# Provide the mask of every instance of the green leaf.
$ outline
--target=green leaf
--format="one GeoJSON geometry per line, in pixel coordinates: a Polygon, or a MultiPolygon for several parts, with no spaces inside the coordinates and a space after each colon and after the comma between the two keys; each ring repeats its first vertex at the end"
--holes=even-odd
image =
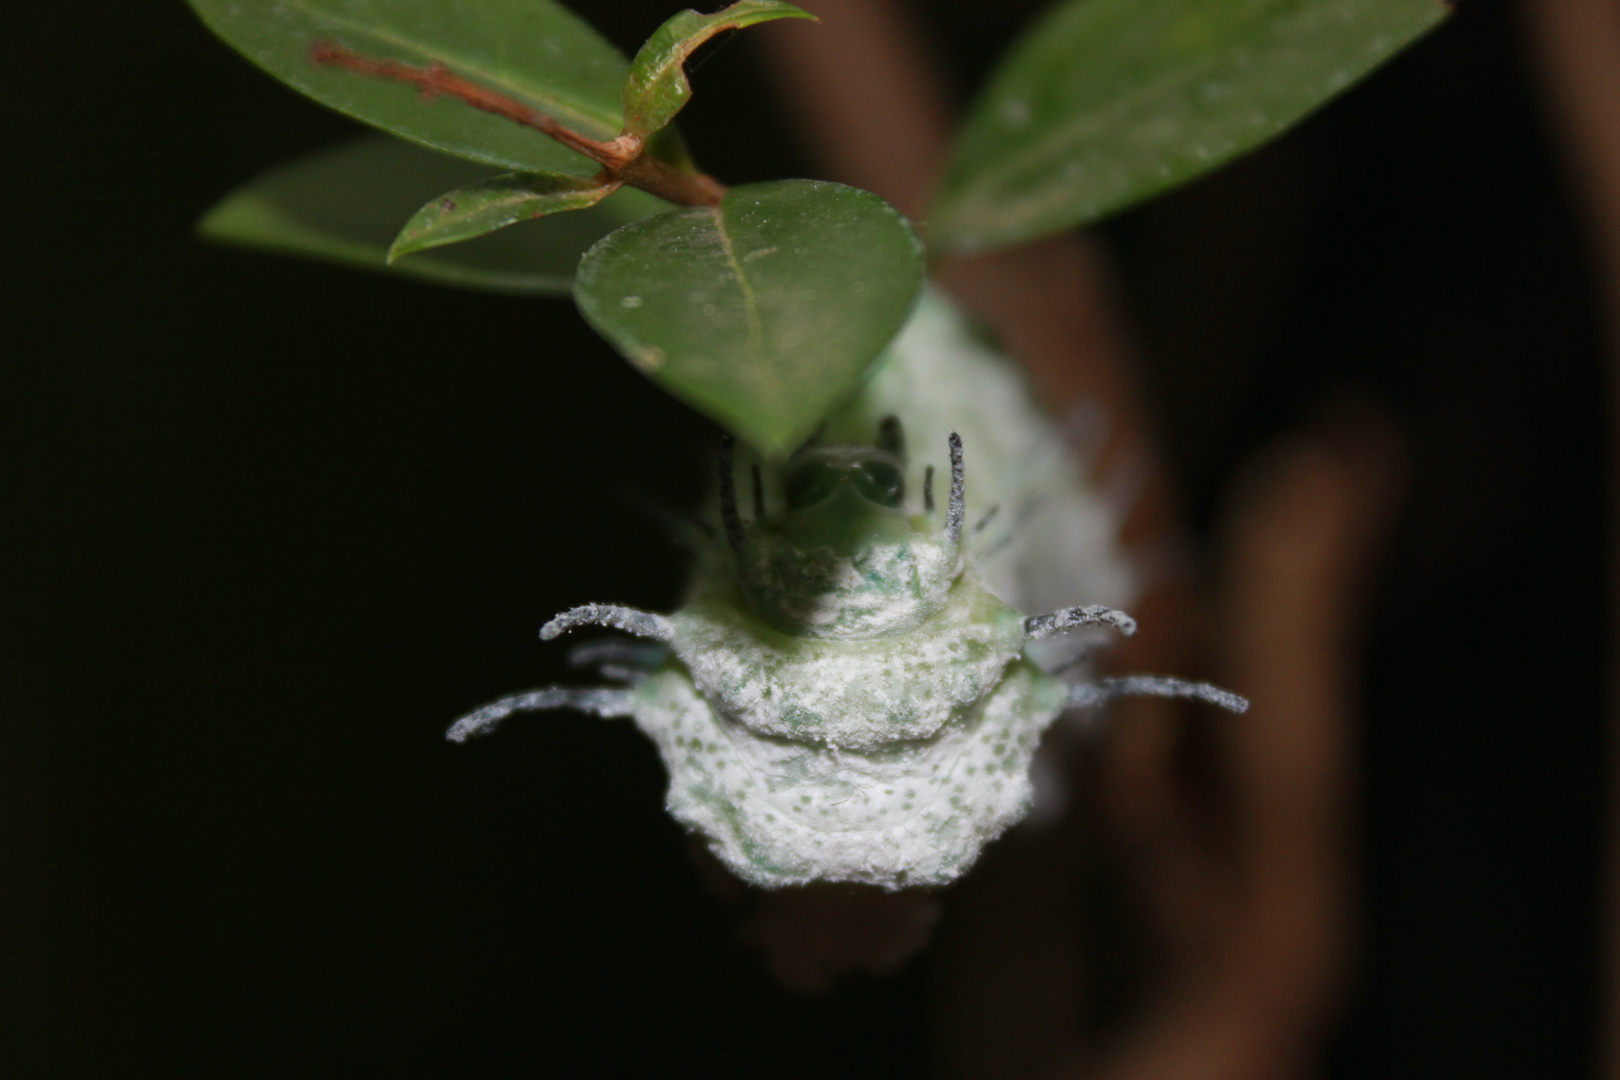
{"type": "Polygon", "coordinates": [[[683,66],[693,51],[720,31],[747,27],[763,22],[785,18],[816,19],[810,12],[779,0],[740,0],[719,12],[707,15],[688,9],[667,20],[637,52],[623,86],[623,111],[627,133],[645,137],[668,124],[690,99],[692,91],[683,66]]]}
{"type": "Polygon", "coordinates": [[[409,254],[476,238],[514,224],[565,211],[580,210],[594,205],[615,191],[620,185],[555,173],[506,173],[467,185],[432,199],[420,209],[399,232],[386,256],[390,264],[409,254]]]}
{"type": "Polygon", "coordinates": [[[1090,221],[1200,175],[1283,131],[1368,73],[1443,19],[1448,9],[1437,0],[1066,0],[1028,31],[1003,62],[971,110],[930,217],[930,244],[939,249],[978,250],[1020,242],[1090,221]]]}
{"type": "Polygon", "coordinates": [[[586,319],[648,377],[769,454],[783,454],[809,433],[827,412],[858,390],[868,367],[903,326],[924,279],[921,247],[903,216],[874,194],[832,183],[796,180],[732,188],[716,208],[684,208],[644,219],[610,234],[585,254],[575,281],[575,298],[586,319]]]}
{"type": "Polygon", "coordinates": [[[487,169],[382,136],[368,136],[336,149],[282,166],[247,184],[214,207],[199,224],[201,234],[217,241],[279,251],[477,289],[539,295],[567,295],[581,254],[605,235],[628,222],[668,208],[668,204],[634,189],[623,189],[590,209],[544,218],[448,248],[405,258],[389,266],[386,257],[400,223],[431,197],[487,177],[487,169]]]}
{"type": "Polygon", "coordinates": [[[192,0],[192,7],[219,36],[276,77],[330,107],[422,145],[507,170],[593,175],[597,166],[540,133],[453,100],[425,101],[413,86],[311,62],[310,47],[317,42],[330,42],[372,57],[423,65],[439,63],[454,73],[523,102],[591,138],[611,139],[621,131],[620,90],[628,66],[622,56],[588,25],[551,0],[192,0]]]}

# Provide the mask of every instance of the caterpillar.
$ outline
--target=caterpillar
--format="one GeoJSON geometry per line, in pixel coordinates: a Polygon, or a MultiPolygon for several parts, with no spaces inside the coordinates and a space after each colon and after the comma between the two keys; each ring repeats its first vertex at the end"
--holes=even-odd
{"type": "Polygon", "coordinates": [[[1043,734],[1060,715],[1132,694],[1193,698],[1241,713],[1248,701],[1213,685],[1157,676],[1090,678],[1089,653],[1107,637],[1135,633],[1135,622],[1121,610],[1137,591],[1136,573],[1116,542],[1116,513],[1083,480],[1058,429],[1034,401],[1015,366],[976,336],[941,293],[926,288],[912,317],[855,399],[782,464],[750,463],[749,516],[739,506],[736,453],[729,440],[721,450],[717,499],[720,528],[701,538],[698,566],[681,608],[666,616],[603,603],[583,605],[554,617],[539,633],[548,642],[581,627],[605,627],[629,636],[580,645],[570,658],[613,684],[589,688],[549,687],[503,698],[457,719],[446,736],[456,742],[488,733],[513,714],[562,709],[631,720],[656,744],[669,775],[666,808],[739,878],[766,889],[830,881],[895,889],[948,884],[970,868],[986,844],[1030,813],[1032,760],[1043,734]]]}

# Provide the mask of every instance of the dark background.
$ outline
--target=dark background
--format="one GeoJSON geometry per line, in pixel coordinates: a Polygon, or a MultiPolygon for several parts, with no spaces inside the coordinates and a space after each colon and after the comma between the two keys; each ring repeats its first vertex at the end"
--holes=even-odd
{"type": "MultiPolygon", "coordinates": [[[[371,1074],[442,1076],[700,1069],[715,1076],[927,1076],[929,963],[810,1002],[776,991],[692,869],[679,829],[661,813],[662,775],[652,748],[629,727],[564,716],[513,725],[497,739],[457,749],[441,739],[447,721],[477,702],[566,674],[534,629],[555,610],[597,598],[662,608],[675,600],[682,560],[622,493],[694,498],[715,432],[613,357],[565,303],[486,297],[197,244],[190,225],[217,197],[264,168],[343,139],[354,125],[279,87],[212,39],[178,0],[8,8],[0,388],[0,1072],[14,1076],[371,1074]]],[[[1509,4],[1470,0],[1453,23],[1268,151],[1105,227],[1146,355],[1158,422],[1202,529],[1243,457],[1347,386],[1384,402],[1410,438],[1413,494],[1374,605],[1363,743],[1363,918],[1358,991],[1326,1059],[1330,1076],[1580,1076],[1593,1072],[1604,722],[1606,422],[1592,283],[1509,4]]],[[[703,164],[729,182],[808,172],[742,38],[704,63],[684,126],[703,164]]],[[[965,87],[1034,5],[928,4],[965,87]]],[[[626,1],[575,6],[629,49],[677,5],[626,1]]]]}

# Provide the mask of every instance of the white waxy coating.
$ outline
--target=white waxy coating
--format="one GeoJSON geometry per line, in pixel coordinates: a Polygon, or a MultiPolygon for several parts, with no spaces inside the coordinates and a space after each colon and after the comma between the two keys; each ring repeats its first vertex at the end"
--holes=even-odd
{"type": "Polygon", "coordinates": [[[912,629],[940,609],[961,566],[956,546],[931,541],[918,535],[893,543],[872,543],[852,552],[841,552],[828,547],[803,548],[780,536],[758,529],[751,531],[742,555],[744,592],[752,608],[766,620],[801,636],[854,639],[912,629]]]}
{"type": "Polygon", "coordinates": [[[733,589],[724,584],[701,596],[671,618],[675,629],[672,647],[701,693],[727,718],[757,734],[826,744],[841,749],[873,749],[887,743],[932,738],[951,719],[960,717],[995,686],[1007,665],[1021,653],[1024,637],[1020,616],[982,588],[969,572],[961,574],[948,594],[944,607],[914,630],[858,640],[834,640],[788,635],[766,626],[750,614],[733,589]]]}
{"type": "Polygon", "coordinates": [[[1065,705],[1066,689],[1026,661],[1017,661],[978,706],[928,739],[858,752],[762,736],[718,717],[680,669],[672,664],[636,689],[635,723],[656,742],[671,775],[666,807],[675,818],[705,838],[712,852],[740,878],[766,888],[820,881],[860,882],[890,889],[947,884],[969,868],[985,844],[1027,814],[1033,797],[1028,768],[1042,731],[1065,705]]]}

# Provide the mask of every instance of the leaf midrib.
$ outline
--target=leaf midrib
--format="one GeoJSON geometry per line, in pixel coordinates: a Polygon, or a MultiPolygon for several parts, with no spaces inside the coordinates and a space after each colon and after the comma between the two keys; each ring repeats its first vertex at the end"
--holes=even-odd
{"type": "MultiPolygon", "coordinates": [[[[716,233],[726,260],[741,293],[748,325],[747,353],[758,383],[758,377],[768,365],[764,353],[763,325],[756,294],[752,284],[747,277],[737,256],[733,240],[727,229],[722,207],[716,207],[709,211],[714,215],[716,233]]],[[[781,412],[783,393],[778,380],[764,380],[772,384],[774,401],[777,412],[781,412]]]]}
{"type": "Polygon", "coordinates": [[[529,85],[514,81],[492,71],[460,54],[427,48],[411,39],[390,31],[377,29],[319,8],[304,0],[280,0],[284,5],[345,28],[366,34],[391,44],[408,48],[419,54],[443,61],[460,75],[480,77],[496,86],[528,95],[531,99],[554,103],[548,104],[545,111],[559,120],[569,119],[577,123],[582,120],[599,124],[602,128],[615,133],[622,124],[622,116],[602,114],[575,100],[550,91],[538,93],[529,85]]]}

